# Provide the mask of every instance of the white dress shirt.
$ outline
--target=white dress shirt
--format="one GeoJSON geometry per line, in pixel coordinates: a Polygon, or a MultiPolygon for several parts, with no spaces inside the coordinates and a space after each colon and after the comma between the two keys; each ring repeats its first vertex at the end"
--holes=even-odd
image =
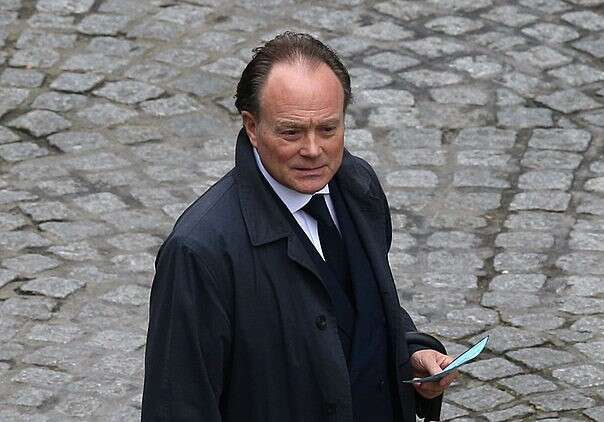
{"type": "MultiPolygon", "coordinates": [[[[295,191],[285,186],[273,178],[265,168],[256,149],[257,148],[253,148],[254,155],[259,169],[261,173],[265,178],[278,196],[293,215],[295,219],[323,259],[325,259],[323,253],[320,242],[318,231],[317,221],[302,209],[310,200],[314,194],[307,194],[295,191]]],[[[329,212],[339,231],[339,226],[334,206],[329,193],[329,186],[327,185],[315,193],[324,195],[329,212]]]]}

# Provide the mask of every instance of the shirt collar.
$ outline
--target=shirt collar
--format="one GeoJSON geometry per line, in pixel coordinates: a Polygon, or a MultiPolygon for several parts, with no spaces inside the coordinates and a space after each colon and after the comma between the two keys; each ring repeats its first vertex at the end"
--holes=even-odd
{"type": "MultiPolygon", "coordinates": [[[[258,167],[261,173],[265,178],[279,197],[283,202],[292,214],[298,211],[306,205],[310,200],[314,194],[307,194],[296,191],[285,186],[272,177],[264,166],[255,147],[253,150],[254,156],[258,167]]],[[[315,193],[318,194],[329,194],[329,185],[327,185],[315,193]]]]}

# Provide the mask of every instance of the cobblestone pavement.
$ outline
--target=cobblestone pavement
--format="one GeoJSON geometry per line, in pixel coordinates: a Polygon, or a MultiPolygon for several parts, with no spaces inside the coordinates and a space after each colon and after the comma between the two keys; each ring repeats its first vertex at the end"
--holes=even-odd
{"type": "Polygon", "coordinates": [[[181,211],[232,166],[234,142],[239,120],[233,109],[234,85],[252,47],[286,29],[312,32],[340,51],[351,71],[356,98],[348,116],[347,147],[374,164],[388,192],[395,231],[391,259],[401,299],[423,329],[437,334],[454,354],[487,332],[492,336],[487,357],[464,368],[462,379],[446,396],[445,418],[458,420],[604,420],[604,0],[453,0],[385,1],[339,0],[328,2],[193,0],[0,0],[0,421],[135,421],[139,418],[148,297],[156,251],[181,211]]]}

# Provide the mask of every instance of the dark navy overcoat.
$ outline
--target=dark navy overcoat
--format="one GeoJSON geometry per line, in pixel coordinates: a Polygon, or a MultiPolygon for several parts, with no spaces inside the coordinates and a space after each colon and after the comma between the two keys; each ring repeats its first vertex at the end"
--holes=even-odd
{"type": "MultiPolygon", "coordinates": [[[[329,296],[310,257],[258,172],[249,140],[242,129],[237,142],[235,167],[188,208],[179,219],[158,253],[151,295],[142,413],[142,422],[288,422],[353,421],[349,374],[329,296]]],[[[382,297],[397,378],[401,380],[412,377],[405,332],[416,331],[411,318],[400,306],[387,257],[391,241],[391,222],[386,198],[373,170],[366,162],[345,151],[342,165],[335,177],[369,257],[382,297]]],[[[405,422],[414,422],[416,412],[437,419],[442,399],[424,400],[407,384],[398,383],[398,397],[405,422]]]]}

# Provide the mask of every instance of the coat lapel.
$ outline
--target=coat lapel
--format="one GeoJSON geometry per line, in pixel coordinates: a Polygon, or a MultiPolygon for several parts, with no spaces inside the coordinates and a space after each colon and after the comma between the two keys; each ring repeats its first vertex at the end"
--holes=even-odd
{"type": "Polygon", "coordinates": [[[276,202],[280,200],[273,192],[258,170],[253,153],[252,147],[244,129],[240,129],[237,141],[235,162],[237,186],[239,190],[240,205],[252,246],[260,246],[287,237],[287,253],[289,258],[313,274],[317,279],[322,280],[319,272],[301,242],[292,230],[289,222],[285,217],[276,202]]]}

